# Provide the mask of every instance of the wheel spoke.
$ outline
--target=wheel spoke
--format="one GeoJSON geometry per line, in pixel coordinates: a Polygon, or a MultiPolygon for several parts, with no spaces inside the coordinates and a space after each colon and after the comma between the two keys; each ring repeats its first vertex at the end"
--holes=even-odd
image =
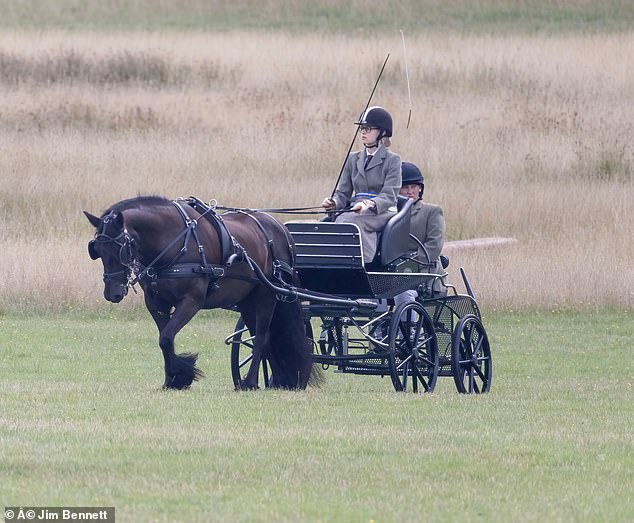
{"type": "Polygon", "coordinates": [[[244,359],[239,362],[239,367],[241,368],[250,362],[253,358],[253,354],[251,353],[249,353],[244,359]]]}
{"type": "Polygon", "coordinates": [[[484,383],[488,382],[487,381],[487,380],[483,373],[482,372],[480,367],[476,365],[473,365],[472,367],[476,372],[484,383]]]}
{"type": "Polygon", "coordinates": [[[412,359],[412,355],[408,355],[405,359],[404,358],[398,366],[397,365],[397,370],[400,370],[404,365],[408,365],[408,362],[412,359]]]}
{"type": "Polygon", "coordinates": [[[412,341],[410,337],[410,330],[409,325],[410,325],[409,321],[405,322],[400,322],[399,327],[402,336],[401,341],[401,348],[403,344],[404,344],[408,353],[412,351],[412,341]]]}
{"type": "Polygon", "coordinates": [[[405,391],[407,387],[407,379],[409,372],[409,364],[407,360],[403,363],[405,363],[402,374],[402,385],[403,391],[405,391]]]}
{"type": "Polygon", "coordinates": [[[432,340],[432,336],[429,336],[416,345],[416,349],[419,350],[420,350],[421,347],[425,346],[432,340]]]}
{"type": "Polygon", "coordinates": [[[268,365],[266,359],[262,359],[262,365],[265,385],[268,386],[269,382],[270,382],[269,375],[269,370],[268,365]]]}
{"type": "Polygon", "coordinates": [[[473,345],[472,340],[473,342],[474,325],[472,324],[467,324],[464,329],[465,335],[465,341],[467,346],[470,347],[473,345]]]}
{"type": "Polygon", "coordinates": [[[247,338],[244,340],[237,340],[233,343],[238,343],[243,346],[253,350],[254,345],[252,342],[254,338],[253,336],[249,338],[247,338]]]}
{"type": "Polygon", "coordinates": [[[418,359],[419,362],[428,364],[431,367],[433,367],[434,363],[432,360],[424,356],[419,356],[418,359]]]}
{"type": "Polygon", "coordinates": [[[414,344],[417,341],[420,336],[422,328],[422,317],[419,317],[416,323],[415,328],[413,340],[414,344]]]}
{"type": "Polygon", "coordinates": [[[425,382],[425,377],[421,374],[420,370],[417,366],[415,369],[415,373],[418,377],[426,392],[427,392],[429,391],[429,387],[426,381],[425,382]]]}
{"type": "Polygon", "coordinates": [[[474,355],[479,354],[483,343],[484,337],[480,335],[479,337],[476,345],[473,349],[472,354],[474,355]]]}

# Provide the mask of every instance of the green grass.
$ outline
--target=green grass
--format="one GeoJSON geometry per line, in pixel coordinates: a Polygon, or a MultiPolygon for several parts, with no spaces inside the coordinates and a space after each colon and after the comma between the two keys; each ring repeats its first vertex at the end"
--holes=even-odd
{"type": "Polygon", "coordinates": [[[7,505],[116,506],[118,521],[456,521],[632,521],[634,506],[631,491],[634,478],[633,395],[634,369],[631,345],[634,329],[631,312],[492,313],[485,317],[495,359],[492,392],[482,397],[457,395],[450,378],[442,378],[433,396],[397,395],[387,378],[344,376],[328,371],[322,388],[299,392],[261,391],[240,394],[232,390],[228,348],[222,342],[236,319],[228,313],[201,313],[177,339],[179,351],[201,350],[200,363],[208,377],[185,392],[161,392],[162,364],[155,329],[148,315],[135,313],[126,319],[125,309],[113,309],[114,314],[20,316],[0,315],[0,501],[7,505]]]}
{"type": "Polygon", "coordinates": [[[482,1],[464,0],[402,0],[398,2],[378,2],[317,0],[309,2],[302,0],[285,0],[265,3],[253,0],[240,0],[229,2],[213,2],[197,0],[159,2],[146,0],[107,2],[92,0],[24,0],[19,2],[0,0],[1,27],[22,29],[109,30],[204,30],[208,31],[251,30],[304,32],[309,31],[337,32],[354,34],[398,31],[402,29],[410,31],[449,30],[467,33],[544,32],[574,31],[589,32],[630,30],[634,21],[634,9],[631,2],[624,0],[609,0],[602,2],[589,2],[585,0],[570,0],[563,2],[540,0],[523,1],[493,0],[482,1]]]}

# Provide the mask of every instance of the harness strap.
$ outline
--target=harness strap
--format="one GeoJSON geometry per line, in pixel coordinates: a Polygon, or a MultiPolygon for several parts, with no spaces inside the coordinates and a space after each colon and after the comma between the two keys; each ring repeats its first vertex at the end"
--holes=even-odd
{"type": "Polygon", "coordinates": [[[196,231],[197,225],[197,221],[190,218],[186,211],[178,201],[172,201],[172,203],[178,211],[185,224],[185,229],[178,234],[142,271],[138,273],[136,278],[130,283],[133,285],[146,276],[152,279],[156,279],[160,277],[206,277],[210,276],[213,279],[218,279],[224,275],[224,267],[217,265],[210,265],[207,261],[203,246],[196,231]],[[176,261],[186,253],[192,235],[197,246],[199,254],[201,257],[201,263],[187,263],[177,264],[176,261]],[[184,236],[183,246],[173,259],[167,264],[159,268],[154,267],[176,243],[177,244],[184,236]]]}
{"type": "MultiPolygon", "coordinates": [[[[191,234],[190,230],[191,229],[187,228],[180,232],[168,246],[159,253],[148,265],[144,267],[142,271],[138,273],[135,279],[132,284],[136,283],[144,277],[146,276],[150,276],[150,272],[155,275],[158,271],[154,267],[159,260],[184,236],[191,234]]],[[[179,253],[172,261],[172,263],[179,257],[185,253],[181,250],[179,253]]],[[[189,240],[186,238],[186,242],[189,240]]]]}
{"type": "Polygon", "coordinates": [[[267,245],[272,260],[276,260],[275,254],[273,250],[273,241],[270,237],[265,229],[258,219],[254,216],[252,212],[241,210],[235,210],[234,212],[247,216],[254,221],[266,240],[267,245]]]}
{"type": "Polygon", "coordinates": [[[147,275],[153,279],[170,278],[190,278],[199,276],[202,277],[210,276],[214,279],[219,279],[225,275],[225,267],[220,265],[209,265],[203,266],[198,263],[182,263],[156,270],[149,270],[147,275]]]}
{"type": "Polygon", "coordinates": [[[218,207],[211,207],[195,196],[191,196],[180,200],[185,202],[198,212],[213,226],[217,233],[220,241],[221,263],[226,263],[228,259],[235,251],[235,241],[221,217],[213,210],[218,207]]]}

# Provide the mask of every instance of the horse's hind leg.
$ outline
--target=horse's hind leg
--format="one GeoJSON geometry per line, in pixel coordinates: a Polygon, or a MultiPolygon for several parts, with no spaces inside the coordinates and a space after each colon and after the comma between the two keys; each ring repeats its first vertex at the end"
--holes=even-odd
{"type": "Polygon", "coordinates": [[[243,390],[252,390],[258,388],[258,379],[259,371],[263,356],[268,353],[270,345],[270,326],[277,301],[275,297],[269,293],[265,293],[258,289],[247,301],[240,304],[239,308],[245,322],[255,334],[252,359],[246,376],[241,382],[239,388],[243,390]]]}
{"type": "Polygon", "coordinates": [[[200,309],[199,305],[189,298],[178,304],[170,317],[169,310],[162,310],[148,307],[159,329],[159,344],[163,354],[164,360],[165,375],[164,388],[181,389],[188,388],[196,380],[205,375],[196,366],[198,355],[193,353],[175,354],[174,341],[176,335],[193,317],[200,309]]]}

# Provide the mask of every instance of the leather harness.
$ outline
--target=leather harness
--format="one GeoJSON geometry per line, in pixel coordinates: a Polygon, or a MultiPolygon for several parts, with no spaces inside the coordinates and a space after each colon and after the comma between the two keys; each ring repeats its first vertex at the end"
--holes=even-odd
{"type": "MultiPolygon", "coordinates": [[[[217,287],[216,281],[224,277],[252,282],[261,283],[259,278],[237,275],[226,275],[226,268],[238,262],[246,261],[257,276],[262,273],[254,269],[255,262],[249,257],[245,250],[231,234],[221,217],[212,208],[196,197],[192,196],[186,199],[179,199],[171,202],[178,211],[185,225],[185,229],[145,267],[137,263],[135,267],[136,278],[131,283],[132,285],[145,278],[153,280],[168,278],[210,277],[209,291],[217,287]],[[204,249],[197,232],[198,222],[203,216],[214,228],[218,235],[221,258],[219,264],[212,264],[208,262],[204,249]],[[200,262],[177,262],[188,251],[188,245],[193,237],[200,255],[200,262]],[[168,264],[157,267],[157,265],[171,248],[182,239],[183,243],[178,253],[168,264]],[[201,215],[198,219],[191,219],[182,203],[189,205],[201,215]]],[[[235,210],[250,217],[256,224],[266,239],[268,248],[273,261],[273,276],[281,282],[285,281],[281,274],[294,275],[293,268],[287,263],[276,258],[273,249],[273,241],[261,223],[252,213],[240,210],[235,210]]],[[[293,255],[291,244],[287,242],[289,251],[293,255]]]]}

